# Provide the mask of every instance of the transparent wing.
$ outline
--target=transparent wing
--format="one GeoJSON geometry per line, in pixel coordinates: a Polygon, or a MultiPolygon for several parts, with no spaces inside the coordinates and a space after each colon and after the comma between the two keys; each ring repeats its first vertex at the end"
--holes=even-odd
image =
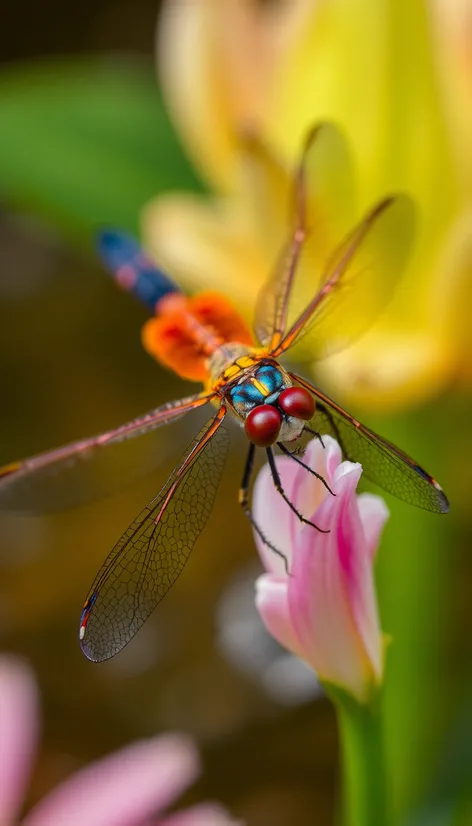
{"type": "Polygon", "coordinates": [[[154,432],[160,426],[171,422],[211,400],[210,394],[199,394],[166,404],[114,430],[89,438],[83,439],[49,452],[0,468],[0,510],[10,510],[25,513],[51,512],[89,502],[122,489],[134,479],[141,477],[157,467],[167,457],[161,441],[157,442],[154,432]]]}
{"type": "Polygon", "coordinates": [[[83,609],[80,626],[81,647],[86,656],[92,661],[102,661],[115,655],[130,641],[174,583],[183,569],[192,549],[210,514],[225,461],[229,442],[227,431],[221,427],[227,409],[221,407],[216,416],[205,426],[192,443],[180,467],[175,470],[158,495],[129,526],[112,551],[94,581],[83,609]]]}
{"type": "MultiPolygon", "coordinates": [[[[410,254],[414,233],[414,208],[411,199],[405,195],[398,195],[384,200],[370,211],[333,253],[327,264],[318,289],[314,297],[299,316],[274,350],[273,355],[278,356],[303,339],[303,352],[298,346],[296,358],[320,359],[340,350],[358,338],[373,322],[390,300],[410,254]]],[[[306,248],[306,252],[310,255],[310,249],[306,248]]]]}
{"type": "Polygon", "coordinates": [[[394,445],[356,421],[333,401],[323,394],[305,379],[295,374],[291,374],[293,379],[315,395],[317,407],[316,413],[309,426],[321,434],[330,434],[337,440],[346,459],[360,463],[367,478],[398,498],[423,509],[438,513],[446,513],[449,509],[448,500],[437,482],[410,457],[394,445]]]}
{"type": "MultiPolygon", "coordinates": [[[[332,124],[321,124],[309,133],[295,180],[294,200],[291,206],[290,222],[292,226],[290,236],[274,271],[260,292],[256,307],[254,330],[261,343],[274,348],[318,287],[325,262],[331,252],[352,225],[353,215],[353,181],[352,162],[346,142],[342,135],[332,124]]],[[[269,177],[271,171],[266,162],[265,177],[269,177]]]]}

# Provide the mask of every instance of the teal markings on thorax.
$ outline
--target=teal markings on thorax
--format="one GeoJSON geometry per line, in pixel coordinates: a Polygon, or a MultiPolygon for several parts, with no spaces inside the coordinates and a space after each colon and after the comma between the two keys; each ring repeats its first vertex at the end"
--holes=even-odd
{"type": "Polygon", "coordinates": [[[285,385],[282,373],[279,369],[271,365],[262,365],[250,378],[232,388],[229,395],[232,403],[236,408],[242,408],[247,412],[258,405],[275,402],[280,392],[284,389],[285,385]]]}

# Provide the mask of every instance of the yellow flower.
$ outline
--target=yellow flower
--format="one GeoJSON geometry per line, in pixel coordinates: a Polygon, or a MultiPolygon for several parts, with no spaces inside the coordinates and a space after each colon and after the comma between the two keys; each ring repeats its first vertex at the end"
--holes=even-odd
{"type": "MultiPolygon", "coordinates": [[[[357,344],[317,365],[319,378],[351,400],[389,408],[425,400],[459,377],[471,378],[468,357],[472,336],[468,316],[472,238],[472,180],[464,168],[457,103],[461,83],[452,84],[453,73],[444,45],[451,41],[437,29],[435,40],[424,4],[419,0],[303,0],[290,3],[258,3],[240,0],[167,0],[160,28],[161,78],[173,118],[196,166],[216,192],[212,199],[175,193],[158,198],[143,211],[143,233],[148,248],[191,290],[214,288],[227,292],[249,317],[258,290],[273,266],[285,239],[291,172],[308,128],[319,120],[338,123],[350,143],[357,176],[357,196],[353,219],[386,193],[408,191],[419,205],[420,225],[414,257],[390,307],[357,344]],[[256,133],[271,150],[263,159],[255,156],[244,136],[256,133]],[[433,47],[442,43],[441,62],[433,47]]],[[[330,235],[338,241],[337,230],[346,224],[347,207],[339,198],[330,235]]],[[[333,192],[322,195],[332,201],[333,192]]]]}
{"type": "Polygon", "coordinates": [[[191,157],[204,178],[219,189],[230,190],[237,175],[237,155],[238,129],[261,129],[268,114],[269,92],[274,76],[274,66],[281,60],[308,11],[306,0],[292,0],[288,3],[259,2],[252,0],[167,0],[162,9],[157,48],[160,65],[160,78],[172,116],[191,157]]]}
{"type": "Polygon", "coordinates": [[[445,89],[445,101],[448,117],[452,124],[452,137],[456,151],[460,154],[461,176],[469,190],[472,184],[472,154],[470,150],[472,143],[472,107],[470,102],[472,97],[472,52],[471,47],[472,25],[472,0],[433,0],[433,7],[436,13],[437,29],[437,36],[442,47],[439,51],[438,57],[441,63],[441,74],[445,89]]]}

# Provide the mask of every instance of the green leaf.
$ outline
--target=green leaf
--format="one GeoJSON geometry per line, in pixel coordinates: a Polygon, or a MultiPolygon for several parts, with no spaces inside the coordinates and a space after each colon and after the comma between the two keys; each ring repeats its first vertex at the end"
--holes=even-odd
{"type": "MultiPolygon", "coordinates": [[[[403,826],[452,826],[460,821],[460,812],[466,803],[470,804],[472,800],[471,786],[472,774],[472,705],[469,701],[449,731],[441,753],[439,763],[435,772],[428,792],[422,804],[403,821],[403,826]]],[[[462,822],[467,823],[471,821],[468,819],[462,822]]]]}
{"type": "Polygon", "coordinates": [[[195,188],[198,184],[173,131],[158,92],[152,64],[127,58],[114,56],[106,59],[87,59],[25,66],[4,70],[0,77],[0,197],[8,203],[39,215],[77,235],[87,236],[99,226],[112,225],[132,230],[138,227],[140,208],[147,200],[165,189],[178,187],[195,188]]]}

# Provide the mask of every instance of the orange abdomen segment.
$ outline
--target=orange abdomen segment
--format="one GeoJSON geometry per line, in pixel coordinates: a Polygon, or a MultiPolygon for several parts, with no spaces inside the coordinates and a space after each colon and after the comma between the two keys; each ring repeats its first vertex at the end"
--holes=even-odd
{"type": "Polygon", "coordinates": [[[175,293],[162,299],[158,304],[157,315],[145,324],[142,331],[142,342],[145,349],[162,364],[170,368],[183,378],[204,382],[209,378],[208,359],[218,347],[227,342],[239,342],[246,345],[253,345],[253,340],[249,329],[228,300],[222,295],[215,293],[203,293],[193,297],[187,297],[179,293],[175,293]]]}

